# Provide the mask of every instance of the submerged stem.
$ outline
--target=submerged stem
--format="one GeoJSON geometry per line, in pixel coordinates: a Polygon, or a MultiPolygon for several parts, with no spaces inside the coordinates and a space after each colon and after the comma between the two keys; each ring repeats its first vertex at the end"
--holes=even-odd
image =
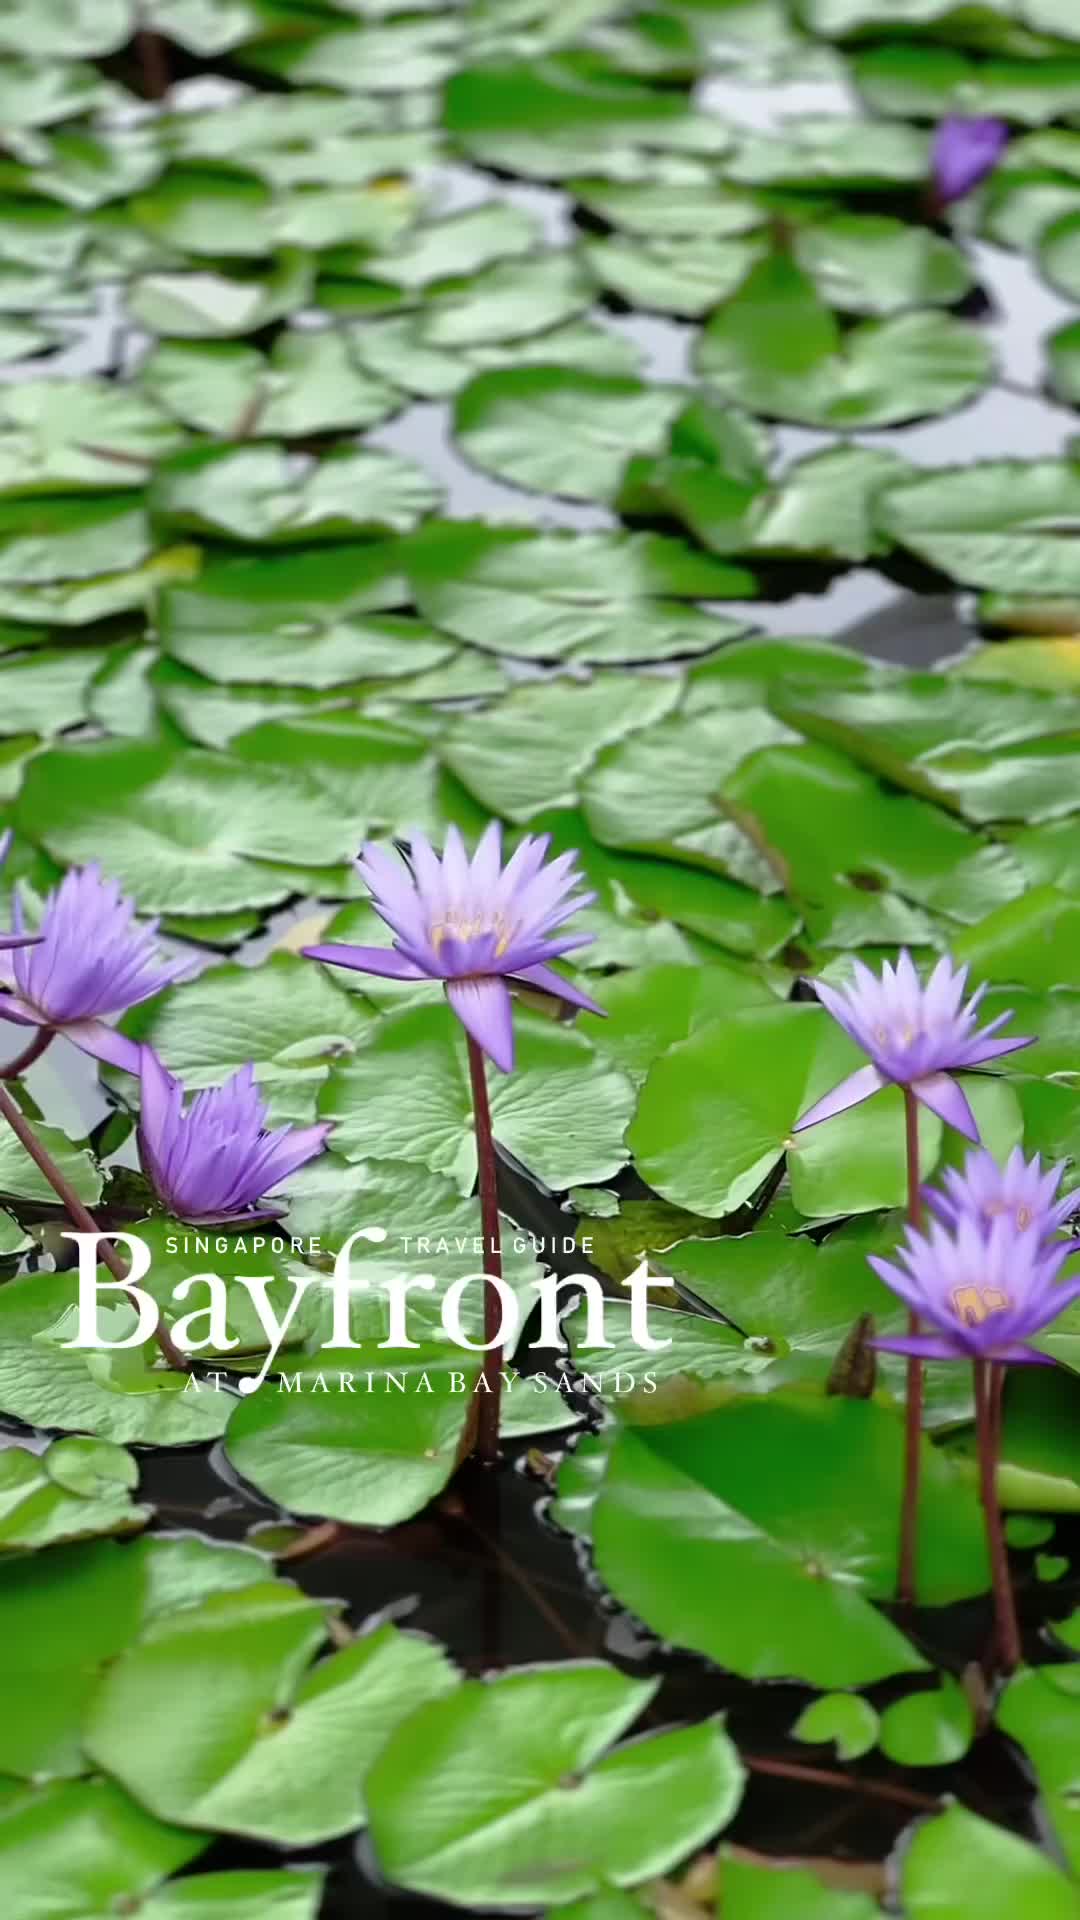
{"type": "MultiPolygon", "coordinates": [[[[502,1279],[501,1242],[497,1187],[497,1170],[483,1051],[470,1034],[467,1040],[475,1128],[483,1252],[484,1275],[502,1279]]],[[[502,1352],[499,1346],[489,1346],[484,1355],[477,1430],[477,1451],[481,1459],[491,1463],[498,1458],[500,1417],[502,1352]]],[[[484,1342],[495,1341],[502,1322],[502,1304],[497,1287],[487,1284],[484,1293],[484,1342]]]]}
{"type": "MultiPolygon", "coordinates": [[[[918,1537],[918,1513],[921,1458],[921,1439],[924,1387],[923,1361],[915,1357],[908,1357],[905,1415],[904,1479],[901,1512],[897,1594],[901,1601],[911,1603],[915,1601],[918,1537]]],[[[907,1218],[913,1229],[921,1228],[923,1211],[920,1180],[918,1103],[910,1087],[904,1086],[907,1176],[907,1218]]],[[[919,1317],[911,1311],[908,1324],[909,1334],[918,1334],[920,1327],[919,1317]]]]}
{"type": "Polygon", "coordinates": [[[995,1612],[995,1635],[999,1666],[1004,1673],[1012,1673],[1020,1663],[1022,1653],[1001,1514],[997,1493],[998,1437],[997,1395],[994,1375],[998,1371],[993,1362],[976,1360],[973,1365],[981,1499],[984,1510],[995,1612]]]}
{"type": "MultiPolygon", "coordinates": [[[[82,1232],[100,1235],[101,1231],[90,1213],[38,1137],[32,1126],[4,1085],[0,1081],[0,1112],[28,1154],[55,1192],[75,1226],[82,1232]]],[[[183,1372],[190,1371],[191,1360],[177,1347],[159,1315],[154,1338],[170,1369],[183,1372]]],[[[99,1244],[100,1258],[117,1281],[124,1285],[128,1284],[128,1268],[108,1239],[102,1237],[99,1244]]]]}

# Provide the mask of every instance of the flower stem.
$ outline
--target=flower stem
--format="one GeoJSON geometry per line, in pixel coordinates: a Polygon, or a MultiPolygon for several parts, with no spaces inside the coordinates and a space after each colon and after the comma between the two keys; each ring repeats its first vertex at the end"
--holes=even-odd
{"type": "Polygon", "coordinates": [[[1004,1673],[1012,1673],[1021,1662],[1022,1652],[996,1482],[998,1459],[995,1366],[993,1362],[976,1360],[973,1365],[981,1498],[984,1510],[995,1612],[995,1634],[999,1666],[1004,1673]]]}
{"type": "MultiPolygon", "coordinates": [[[[4,1085],[0,1082],[0,1113],[59,1198],[74,1225],[82,1232],[97,1234],[101,1231],[88,1210],[40,1140],[29,1122],[4,1085]]],[[[190,1371],[191,1360],[177,1347],[159,1315],[155,1336],[159,1348],[169,1367],[176,1371],[190,1371]]],[[[100,1258],[116,1280],[127,1285],[128,1269],[108,1239],[104,1237],[100,1244],[100,1258]]]]}
{"type": "MultiPolygon", "coordinates": [[[[502,1277],[501,1241],[497,1186],[497,1170],[483,1051],[470,1034],[467,1040],[475,1128],[483,1251],[483,1272],[497,1279],[502,1277]]],[[[477,1432],[477,1453],[485,1462],[493,1462],[498,1458],[499,1442],[502,1350],[491,1346],[484,1354],[477,1432]]],[[[487,1284],[484,1299],[484,1338],[488,1343],[496,1337],[502,1320],[502,1304],[497,1288],[487,1284]]]]}
{"type": "Polygon", "coordinates": [[[48,1027],[39,1027],[29,1045],[0,1071],[0,1080],[13,1080],[19,1077],[43,1054],[55,1036],[55,1029],[48,1027]]]}
{"type": "MultiPolygon", "coordinates": [[[[904,1479],[902,1498],[897,1595],[902,1602],[913,1603],[915,1599],[918,1538],[918,1517],[924,1384],[923,1361],[914,1357],[908,1357],[905,1414],[904,1479]]],[[[911,1089],[904,1086],[907,1179],[907,1218],[913,1228],[921,1228],[923,1213],[920,1178],[918,1102],[911,1089]]],[[[908,1334],[917,1334],[920,1330],[919,1318],[913,1311],[909,1315],[908,1334]]]]}

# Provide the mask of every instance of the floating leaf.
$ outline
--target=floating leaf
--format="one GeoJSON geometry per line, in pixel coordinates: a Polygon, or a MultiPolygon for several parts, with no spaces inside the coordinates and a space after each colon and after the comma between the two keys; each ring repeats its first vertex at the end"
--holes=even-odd
{"type": "MultiPolygon", "coordinates": [[[[869,1401],[813,1398],[789,1389],[762,1396],[738,1396],[710,1412],[664,1426],[623,1428],[616,1437],[591,1520],[596,1568],[612,1592],[662,1636],[749,1678],[793,1676],[823,1688],[865,1685],[889,1674],[922,1669],[922,1658],[870,1599],[891,1597],[894,1585],[900,1464],[896,1415],[869,1401]],[[792,1462],[799,1460],[801,1497],[796,1509],[790,1499],[792,1462]],[[722,1592],[739,1593],[739,1607],[717,1607],[715,1596],[722,1592]]],[[[928,1599],[981,1591],[987,1575],[975,1493],[965,1501],[950,1466],[928,1450],[924,1454],[926,1512],[941,1502],[941,1525],[926,1524],[919,1591],[928,1599]]]]}
{"type": "Polygon", "coordinates": [[[661,451],[667,430],[685,398],[679,389],[542,367],[530,367],[478,375],[457,397],[454,427],[465,454],[474,464],[520,486],[577,498],[609,500],[615,496],[627,458],[635,452],[661,451]]]}
{"type": "Polygon", "coordinates": [[[411,544],[408,563],[420,610],[438,626],[476,645],[528,659],[572,659],[595,663],[643,661],[711,651],[741,630],[740,624],[683,603],[696,598],[727,598],[754,592],[752,576],[658,536],[620,533],[573,536],[491,528],[465,522],[439,525],[411,544]]]}
{"type": "Polygon", "coordinates": [[[962,1758],[970,1745],[975,1729],[974,1710],[962,1686],[948,1674],[939,1688],[911,1693],[888,1704],[881,1717],[880,1744],[883,1752],[891,1759],[903,1765],[922,1767],[948,1765],[962,1758]]]}
{"type": "Polygon", "coordinates": [[[631,1742],[602,1757],[654,1695],[654,1682],[634,1681],[599,1663],[571,1662],[559,1668],[511,1670],[488,1681],[471,1680],[403,1723],[376,1761],[367,1783],[373,1841],[381,1867],[392,1881],[414,1891],[500,1909],[572,1900],[606,1885],[630,1884],[660,1874],[729,1821],[739,1801],[743,1776],[735,1748],[715,1720],[631,1742]],[[466,1776],[470,1782],[466,1818],[455,1801],[455,1783],[466,1776]]]}
{"type": "MultiPolygon", "coordinates": [[[[470,1191],[475,1174],[475,1149],[463,1036],[458,1022],[444,1004],[388,1016],[353,1063],[334,1069],[319,1103],[321,1117],[335,1121],[334,1150],[350,1159],[391,1158],[418,1162],[451,1178],[463,1194],[470,1191]]],[[[518,1063],[514,1075],[492,1078],[490,1093],[494,1137],[553,1189],[609,1178],[625,1161],[623,1133],[634,1106],[632,1083],[596,1057],[586,1037],[570,1029],[517,1016],[518,1063]]]]}
{"type": "Polygon", "coordinates": [[[859,1694],[837,1693],[822,1696],[803,1711],[792,1729],[792,1738],[812,1744],[833,1743],[839,1759],[847,1761],[861,1757],[875,1746],[878,1738],[879,1720],[876,1709],[859,1694]]]}
{"type": "Polygon", "coordinates": [[[988,345],[970,325],[933,311],[914,311],[858,325],[845,334],[805,273],[780,255],[756,265],[736,294],[718,309],[701,335],[697,356],[700,373],[735,402],[775,417],[818,426],[881,426],[948,411],[975,395],[992,374],[992,356],[988,345]]]}
{"type": "Polygon", "coordinates": [[[310,1667],[326,1633],[326,1603],[311,1600],[280,1580],[217,1595],[150,1624],[108,1669],[88,1714],[86,1741],[92,1759],[164,1818],[265,1839],[279,1846],[305,1846],[353,1830],[364,1818],[362,1783],[373,1758],[399,1720],[454,1685],[454,1670],[435,1644],[387,1624],[310,1667]],[[170,1716],[149,1720],[132,1705],[171,1676],[179,1677],[170,1716]],[[213,1689],[215,1713],[206,1714],[204,1692],[182,1684],[194,1661],[213,1689]]]}

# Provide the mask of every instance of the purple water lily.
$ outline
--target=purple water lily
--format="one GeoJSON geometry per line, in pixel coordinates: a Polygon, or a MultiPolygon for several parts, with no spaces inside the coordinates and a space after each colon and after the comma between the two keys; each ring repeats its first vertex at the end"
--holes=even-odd
{"type": "Polygon", "coordinates": [[[972,1141],[979,1142],[978,1128],[966,1096],[951,1075],[960,1070],[971,1070],[1033,1043],[1029,1038],[1000,1039],[993,1037],[1012,1016],[1010,1009],[979,1030],[975,1016],[986,987],[981,987],[964,1003],[968,968],[957,968],[948,956],[941,957],[925,985],[920,980],[908,951],[902,951],[895,968],[885,962],[880,979],[861,961],[855,960],[853,984],[839,990],[819,981],[813,982],[820,1002],[870,1058],[872,1064],[858,1069],[799,1118],[795,1131],[802,1130],[867,1099],[888,1083],[907,1087],[919,1101],[972,1141]]]}
{"type": "Polygon", "coordinates": [[[936,130],[931,153],[931,169],[934,201],[939,210],[967,196],[994,168],[1008,143],[1009,127],[1004,121],[991,117],[969,117],[952,115],[940,122],[936,130]]]}
{"type": "Polygon", "coordinates": [[[294,1171],[321,1151],[331,1127],[326,1123],[300,1129],[266,1127],[267,1108],[254,1081],[254,1068],[247,1064],[220,1087],[200,1092],[185,1110],[185,1087],[163,1067],[154,1050],[143,1044],[140,1051],[141,1103],[138,1137],[141,1164],[159,1199],[175,1217],[193,1226],[240,1226],[278,1218],[286,1204],[267,1199],[294,1171]]]}
{"type": "Polygon", "coordinates": [[[1066,1162],[1044,1169],[1039,1154],[1027,1161],[1017,1146],[1002,1167],[985,1148],[969,1152],[962,1172],[952,1167],[944,1170],[942,1188],[924,1188],[923,1197],[930,1211],[954,1232],[962,1218],[971,1218],[987,1233],[997,1218],[1010,1218],[1019,1231],[1035,1224],[1042,1240],[1051,1242],[1080,1206],[1080,1194],[1073,1192],[1060,1199],[1057,1195],[1066,1162]]]}
{"type": "Polygon", "coordinates": [[[596,894],[575,892],[582,882],[573,850],[545,864],[551,836],[526,836],[503,868],[500,825],[493,821],[483,834],[470,864],[459,830],[450,827],[441,861],[424,834],[413,833],[407,865],[369,842],[356,866],[372,895],[373,906],[395,935],[391,948],[330,944],[302,949],[307,957],[395,979],[436,981],[443,985],[452,1008],[473,1039],[503,1072],[513,1069],[514,1051],[510,986],[532,987],[597,1014],[604,1011],[547,963],[589,943],[591,934],[553,935],[575,912],[591,903],[596,894]]]}
{"type": "Polygon", "coordinates": [[[1054,1364],[1027,1343],[1080,1295],[1080,1274],[1060,1281],[1061,1266],[1077,1250],[1069,1242],[1046,1243],[1041,1219],[1021,1228],[1010,1215],[1000,1214],[987,1229],[978,1218],[964,1214],[952,1232],[936,1221],[925,1235],[909,1227],[896,1262],[869,1255],[872,1269],[933,1331],[876,1339],[877,1347],[922,1359],[951,1359],[1054,1364]]]}
{"type": "MultiPolygon", "coordinates": [[[[91,1056],[134,1073],[139,1071],[139,1046],[105,1023],[190,973],[190,958],[167,964],[155,943],[156,921],[142,926],[136,921],[134,904],[95,864],[68,871],[46,900],[38,937],[12,956],[12,977],[0,982],[0,1017],[19,1025],[60,1032],[91,1056]]],[[[16,893],[12,906],[16,935],[24,936],[23,909],[16,893]]]]}

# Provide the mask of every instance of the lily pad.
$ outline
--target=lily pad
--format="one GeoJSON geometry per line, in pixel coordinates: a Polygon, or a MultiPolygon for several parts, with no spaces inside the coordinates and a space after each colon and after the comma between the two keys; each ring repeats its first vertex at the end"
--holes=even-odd
{"type": "Polygon", "coordinates": [[[685,604],[697,598],[728,599],[755,591],[751,575],[655,535],[529,533],[462,522],[436,526],[409,546],[408,564],[419,608],[436,625],[475,645],[527,659],[561,659],[600,663],[658,660],[710,651],[743,630],[742,623],[685,604]]]}
{"type": "Polygon", "coordinates": [[[684,401],[682,390],[554,368],[530,367],[478,375],[457,397],[454,428],[465,454],[474,464],[520,486],[585,499],[614,499],[627,459],[636,452],[659,452],[665,444],[667,430],[684,401]]]}
{"type": "Polygon", "coordinates": [[[129,1496],[139,1474],[132,1456],[106,1442],[74,1439],[55,1441],[46,1453],[40,1456],[13,1445],[0,1452],[0,1550],[39,1548],[103,1533],[124,1533],[137,1530],[151,1517],[151,1508],[136,1505],[129,1496]]]}
{"type": "Polygon", "coordinates": [[[989,346],[969,324],[933,311],[912,311],[862,323],[846,333],[816,291],[813,281],[788,259],[776,256],[756,266],[736,294],[718,309],[701,335],[696,358],[701,375],[733,401],[777,418],[823,427],[883,426],[952,410],[974,396],[989,380],[994,364],[989,346]]]}
{"type": "Polygon", "coordinates": [[[285,1582],[270,1582],[218,1595],[167,1618],[158,1618],[111,1664],[89,1710],[86,1739],[91,1758],[163,1818],[300,1847],[350,1831],[365,1818],[362,1782],[376,1753],[400,1719],[453,1686],[454,1670],[435,1644],[388,1624],[309,1666],[326,1633],[326,1603],[313,1601],[285,1582]],[[195,1660],[212,1685],[217,1711],[207,1716],[202,1691],[179,1686],[170,1719],[149,1722],[131,1705],[171,1674],[184,1674],[195,1660]]]}
{"type": "Polygon", "coordinates": [[[660,1874],[729,1822],[741,1796],[743,1773],[734,1747],[716,1720],[634,1741],[605,1753],[655,1694],[654,1682],[632,1680],[599,1663],[571,1662],[559,1668],[511,1670],[488,1681],[469,1681],[404,1722],[375,1762],[367,1783],[373,1840],[380,1865],[395,1883],[414,1891],[499,1910],[573,1900],[607,1885],[623,1885],[660,1874]],[[466,1817],[454,1803],[453,1783],[466,1776],[470,1782],[466,1817]],[[625,1819],[628,1801],[636,1808],[632,1822],[625,1819]]]}
{"type": "MultiPolygon", "coordinates": [[[[418,1162],[451,1178],[463,1194],[470,1191],[475,1175],[475,1148],[463,1033],[448,1007],[436,1005],[388,1016],[354,1062],[334,1069],[319,1102],[321,1117],[335,1121],[335,1151],[351,1160],[379,1157],[418,1162]]],[[[627,1158],[622,1136],[635,1104],[632,1084],[595,1055],[585,1035],[519,1014],[516,1020],[519,1061],[513,1076],[491,1077],[490,1096],[494,1137],[552,1189],[610,1178],[627,1158]]]]}
{"type": "MultiPolygon", "coordinates": [[[[897,1415],[871,1402],[806,1396],[785,1388],[765,1396],[735,1396],[725,1406],[666,1426],[624,1427],[616,1437],[591,1520],[596,1568],[613,1593],[666,1639],[699,1652],[748,1678],[794,1676],[824,1689],[864,1685],[887,1675],[922,1670],[922,1657],[872,1601],[891,1597],[894,1583],[900,1469],[897,1415]],[[799,1458],[802,1494],[797,1510],[790,1503],[791,1461],[799,1458]],[[716,1606],[716,1592],[739,1593],[739,1606],[716,1606]]],[[[926,1526],[919,1590],[927,1601],[982,1591],[987,1575],[978,1504],[972,1490],[965,1499],[954,1470],[928,1448],[924,1454],[926,1511],[941,1502],[941,1527],[926,1526]]]]}

